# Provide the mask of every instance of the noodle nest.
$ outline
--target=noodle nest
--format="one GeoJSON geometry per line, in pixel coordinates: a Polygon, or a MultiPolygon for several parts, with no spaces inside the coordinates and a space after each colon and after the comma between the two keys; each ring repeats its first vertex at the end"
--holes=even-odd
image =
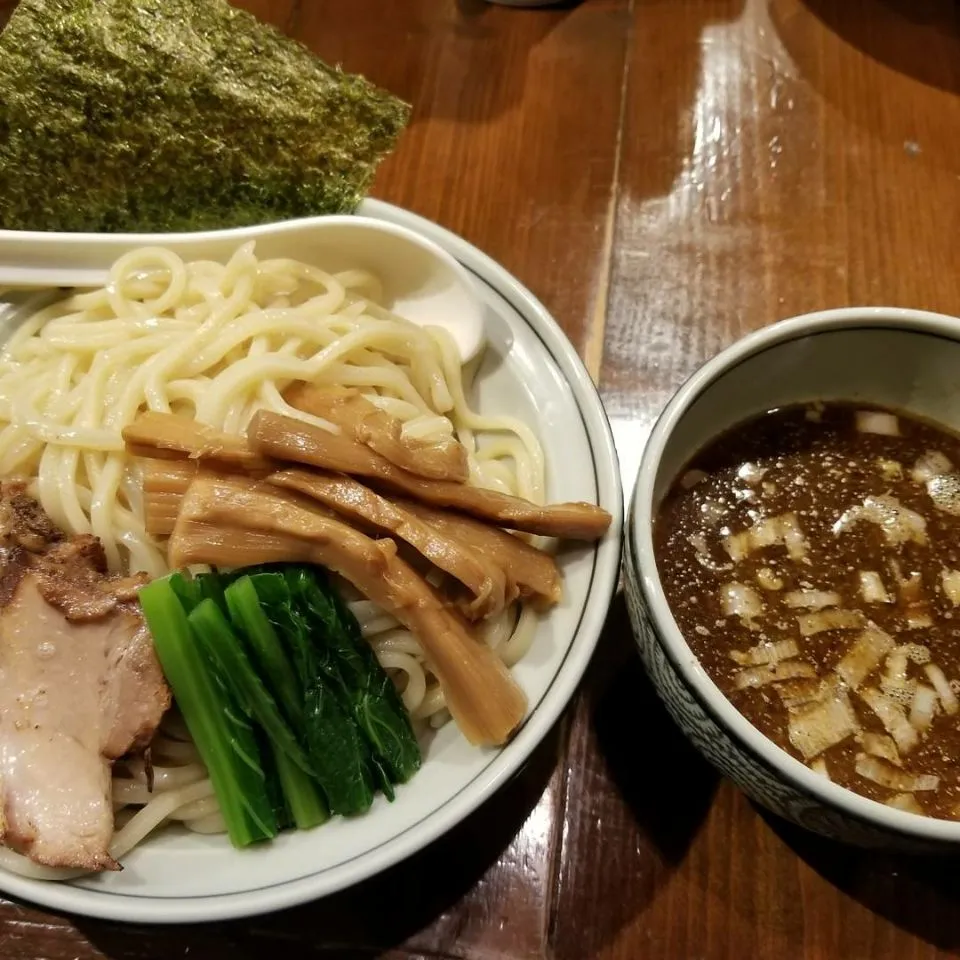
{"type": "MultiPolygon", "coordinates": [[[[420,327],[387,311],[377,277],[360,270],[331,274],[293,259],[258,260],[253,242],[240,247],[226,264],[207,261],[185,262],[167,248],[142,248],[116,261],[106,287],[37,307],[0,351],[0,476],[29,478],[32,492],[55,523],[70,534],[93,534],[102,541],[112,572],[145,571],[154,577],[168,573],[164,544],[144,530],[139,472],[125,449],[121,431],[142,411],[182,414],[225,432],[242,433],[256,411],[267,409],[337,431],[336,427],[288,405],[282,391],[294,380],[359,388],[376,406],[402,421],[404,435],[426,440],[454,436],[468,451],[471,483],[544,503],[544,457],[538,440],[526,423],[509,416],[484,416],[473,411],[465,400],[481,360],[463,368],[454,342],[443,328],[420,327]]],[[[209,779],[189,739],[174,717],[166,719],[154,745],[153,791],[142,762],[119,762],[114,769],[113,791],[118,829],[110,852],[121,857],[163,822],[176,820],[201,833],[224,830],[209,779]]],[[[415,725],[438,727],[449,719],[442,692],[412,634],[369,601],[348,592],[349,605],[384,668],[393,676],[415,725]]],[[[482,625],[480,634],[510,667],[524,655],[532,640],[536,613],[518,602],[482,625]]],[[[60,878],[67,873],[40,867],[10,851],[0,849],[0,866],[36,877],[60,878]]]]}

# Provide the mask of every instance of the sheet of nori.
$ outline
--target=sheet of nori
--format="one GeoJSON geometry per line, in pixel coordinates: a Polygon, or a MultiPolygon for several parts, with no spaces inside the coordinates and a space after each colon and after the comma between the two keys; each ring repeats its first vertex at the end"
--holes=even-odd
{"type": "Polygon", "coordinates": [[[409,117],[409,106],[363,79],[327,65],[300,44],[221,0],[22,0],[0,37],[0,229],[121,232],[213,229],[352,210],[368,188],[380,159],[391,150],[409,117]]]}

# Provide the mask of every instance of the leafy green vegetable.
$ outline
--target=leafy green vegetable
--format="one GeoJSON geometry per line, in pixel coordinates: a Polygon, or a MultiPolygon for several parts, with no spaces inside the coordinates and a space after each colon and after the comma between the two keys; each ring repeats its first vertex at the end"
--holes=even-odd
{"type": "Polygon", "coordinates": [[[219,669],[220,675],[233,693],[234,699],[251,719],[255,719],[269,736],[271,743],[308,774],[312,773],[311,764],[290,727],[282,715],[273,697],[249,661],[239,639],[214,599],[206,598],[188,616],[189,622],[208,657],[219,669]]]}
{"type": "Polygon", "coordinates": [[[258,665],[267,680],[278,703],[295,729],[303,730],[303,688],[279,636],[262,608],[253,580],[248,576],[242,576],[229,585],[224,592],[225,602],[232,622],[246,638],[258,665]]]}
{"type": "Polygon", "coordinates": [[[238,847],[275,836],[278,828],[255,735],[197,645],[184,607],[180,599],[183,578],[176,576],[156,580],[141,589],[139,598],[163,671],[175,693],[181,712],[210,775],[231,842],[238,847]]]}
{"type": "Polygon", "coordinates": [[[222,612],[227,613],[227,608],[224,593],[224,589],[229,580],[217,571],[213,571],[194,578],[194,583],[198,585],[200,599],[209,599],[215,602],[222,612]]]}
{"type": "Polygon", "coordinates": [[[261,765],[264,771],[266,792],[276,819],[278,832],[294,825],[294,820],[285,793],[280,771],[283,761],[298,769],[291,761],[287,760],[282,752],[274,748],[263,729],[254,726],[254,733],[260,753],[261,765]]]}
{"type": "MultiPolygon", "coordinates": [[[[296,733],[306,741],[304,719],[304,701],[302,688],[280,639],[260,605],[256,590],[249,576],[241,576],[225,589],[224,598],[232,622],[245,637],[256,661],[273,693],[296,733]]],[[[329,811],[319,791],[311,779],[281,752],[277,757],[278,772],[292,817],[298,828],[307,829],[324,822],[329,816],[329,811]]]]}
{"type": "Polygon", "coordinates": [[[277,770],[284,797],[294,823],[298,829],[310,829],[323,823],[329,818],[329,810],[314,781],[308,776],[280,750],[275,755],[277,770]]]}
{"type": "Polygon", "coordinates": [[[188,613],[200,603],[204,597],[198,578],[186,577],[175,573],[166,580],[170,588],[180,602],[184,610],[188,613]]]}
{"type": "Polygon", "coordinates": [[[291,822],[301,829],[319,825],[332,813],[350,815],[368,810],[379,788],[392,800],[395,784],[406,780],[420,765],[420,752],[400,696],[362,637],[357,621],[320,571],[304,566],[276,566],[187,577],[175,575],[144,588],[144,611],[156,640],[162,665],[205,762],[222,765],[213,783],[225,813],[246,812],[245,782],[227,777],[231,757],[248,777],[257,774],[252,818],[267,836],[291,822]]]}
{"type": "Polygon", "coordinates": [[[277,632],[288,643],[288,651],[300,677],[303,691],[304,728],[308,755],[332,813],[349,815],[364,812],[373,802],[374,792],[369,749],[360,731],[321,671],[318,652],[310,637],[309,625],[296,604],[282,573],[261,573],[250,577],[265,614],[277,632]]]}
{"type": "Polygon", "coordinates": [[[325,643],[317,645],[328,652],[322,661],[330,682],[338,682],[355,720],[370,741],[376,757],[384,764],[388,778],[394,783],[407,781],[420,767],[421,755],[408,715],[392,681],[379,664],[372,649],[362,638],[359,625],[339,596],[315,570],[303,567],[291,567],[285,574],[293,595],[299,598],[312,617],[312,624],[325,643]]]}
{"type": "Polygon", "coordinates": [[[0,39],[0,227],[8,229],[126,232],[213,229],[352,210],[369,187],[378,163],[393,147],[409,116],[409,106],[359,77],[328,66],[300,44],[220,0],[21,0],[0,39]]]}

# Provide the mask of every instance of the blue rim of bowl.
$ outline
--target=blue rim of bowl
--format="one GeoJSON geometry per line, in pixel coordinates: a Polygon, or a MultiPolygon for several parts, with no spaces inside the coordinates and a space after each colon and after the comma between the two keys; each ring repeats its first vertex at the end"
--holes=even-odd
{"type": "Polygon", "coordinates": [[[653,486],[662,454],[676,424],[699,397],[719,378],[749,359],[773,347],[810,336],[842,330],[901,330],[960,342],[960,318],[932,312],[893,307],[856,307],[819,311],[781,321],[742,337],[703,364],[679,387],[658,416],[645,445],[629,513],[626,551],[630,572],[640,590],[658,642],[668,660],[708,716],[756,760],[795,789],[852,818],[890,832],[919,840],[960,843],[960,823],[912,814],[859,795],[822,777],[760,733],[729,701],[699,663],[673,618],[657,572],[652,542],[653,486]]]}
{"type": "Polygon", "coordinates": [[[576,628],[550,683],[511,743],[492,754],[489,762],[449,800],[377,847],[319,871],[256,889],[195,897],[158,897],[79,887],[73,884],[31,880],[7,873],[0,886],[6,893],[49,909],[101,919],[140,923],[203,923],[261,915],[292,907],[345,890],[398,864],[433,843],[473,813],[520,771],[536,748],[553,727],[573,697],[596,648],[620,575],[624,505],[618,458],[612,432],[595,384],[564,332],[536,297],[494,260],[458,236],[424,218],[383,201],[364,200],[356,214],[415,230],[453,256],[476,280],[500,295],[530,328],[572,388],[590,447],[598,503],[613,515],[610,530],[594,549],[590,584],[576,628]],[[122,910],[110,909],[122,901],[122,910]]]}

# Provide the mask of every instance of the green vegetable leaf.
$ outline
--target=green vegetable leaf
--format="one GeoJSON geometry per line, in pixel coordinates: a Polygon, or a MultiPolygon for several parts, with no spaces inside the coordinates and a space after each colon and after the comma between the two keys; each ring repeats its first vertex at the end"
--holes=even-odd
{"type": "Polygon", "coordinates": [[[308,774],[313,772],[311,764],[295,735],[281,713],[273,697],[250,662],[242,645],[216,601],[206,598],[187,617],[198,641],[203,647],[211,661],[216,665],[224,682],[248,717],[257,721],[268,735],[272,745],[308,774]]]}
{"type": "Polygon", "coordinates": [[[310,829],[323,823],[329,818],[329,810],[316,784],[282,752],[276,752],[275,759],[280,782],[287,807],[294,823],[298,829],[310,829]]]}
{"type": "Polygon", "coordinates": [[[316,645],[322,651],[321,662],[331,682],[338,683],[357,723],[370,741],[375,755],[384,768],[387,778],[393,782],[405,782],[420,767],[421,755],[407,712],[392,681],[379,664],[373,651],[361,635],[359,624],[340,597],[317,571],[304,567],[290,567],[285,574],[292,592],[309,612],[316,645]]]}
{"type": "Polygon", "coordinates": [[[244,636],[260,669],[268,682],[274,696],[293,727],[297,730],[303,730],[303,689],[296,672],[291,665],[288,653],[272,624],[261,606],[257,590],[250,576],[241,576],[230,584],[224,592],[225,603],[233,624],[244,636]]]}
{"type": "Polygon", "coordinates": [[[140,590],[139,599],[160,662],[194,742],[209,772],[231,842],[238,848],[277,834],[276,816],[269,797],[257,742],[251,726],[236,708],[224,686],[196,643],[186,612],[179,598],[184,578],[174,577],[155,580],[140,590]]]}
{"type": "Polygon", "coordinates": [[[365,811],[373,803],[374,789],[369,748],[339,692],[331,683],[321,664],[321,657],[310,637],[310,627],[291,592],[282,572],[256,573],[250,578],[264,613],[278,635],[284,639],[288,654],[298,674],[303,693],[303,716],[308,754],[317,778],[326,796],[331,813],[354,814],[365,811]]]}

